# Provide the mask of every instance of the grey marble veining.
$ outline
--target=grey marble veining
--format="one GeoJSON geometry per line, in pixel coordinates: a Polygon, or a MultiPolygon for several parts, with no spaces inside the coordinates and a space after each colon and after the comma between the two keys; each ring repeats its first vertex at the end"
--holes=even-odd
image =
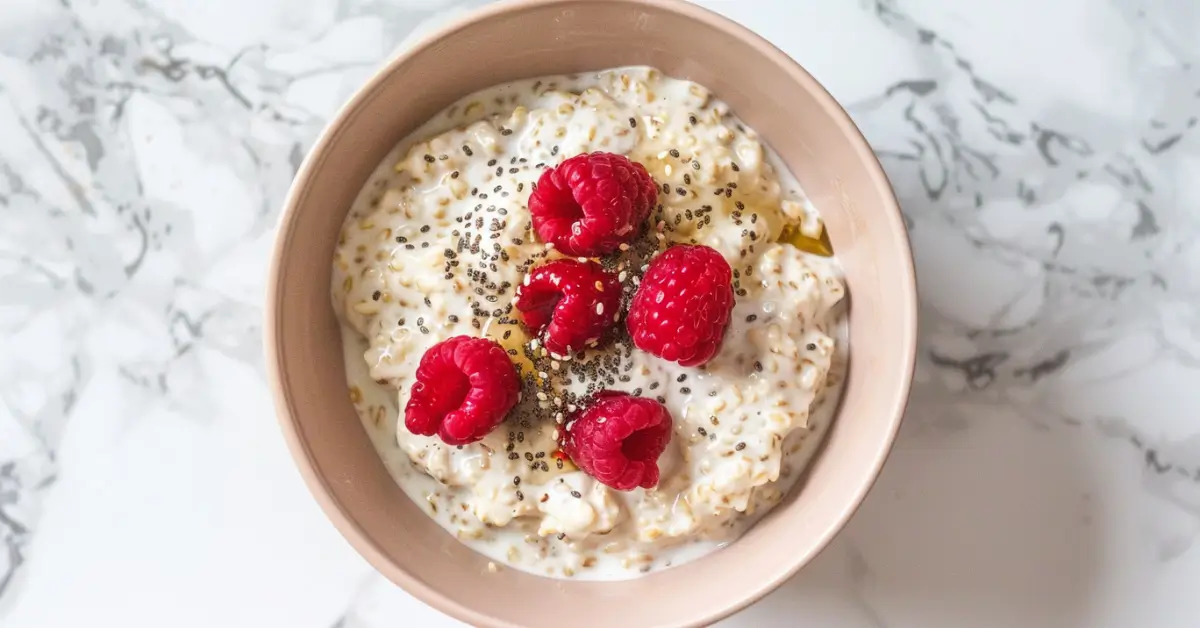
{"type": "MultiPolygon", "coordinates": [[[[923,323],[917,382],[897,448],[865,505],[831,547],[786,586],[726,624],[881,626],[1193,626],[1200,569],[1200,147],[1195,128],[1200,111],[1200,6],[1187,0],[1070,0],[973,3],[927,0],[826,3],[714,0],[703,3],[761,32],[812,71],[850,111],[880,156],[903,204],[917,258],[923,323]]],[[[8,0],[0,18],[0,417],[0,620],[6,625],[344,626],[457,625],[375,576],[326,523],[299,483],[273,425],[260,362],[261,293],[274,222],[291,177],[316,134],[348,94],[405,41],[479,2],[346,0],[304,3],[164,0],[8,0]]]]}

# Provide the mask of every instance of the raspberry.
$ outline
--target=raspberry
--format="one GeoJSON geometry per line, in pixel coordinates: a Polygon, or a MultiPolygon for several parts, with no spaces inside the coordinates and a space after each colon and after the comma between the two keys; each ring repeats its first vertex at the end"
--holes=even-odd
{"type": "Polygon", "coordinates": [[[593,257],[609,253],[636,237],[657,200],[658,188],[644,167],[623,156],[610,153],[597,152],[577,155],[543,172],[528,202],[534,229],[541,239],[568,255],[593,257]]]}
{"type": "Polygon", "coordinates": [[[464,445],[480,440],[503,421],[507,412],[518,402],[520,383],[517,372],[504,349],[489,339],[466,336],[455,336],[433,346],[422,356],[405,410],[405,425],[410,432],[426,436],[437,435],[448,445],[464,445]]]}
{"type": "Polygon", "coordinates": [[[718,352],[734,303],[730,266],[718,252],[707,246],[677,245],[668,249],[651,262],[630,304],[627,325],[635,345],[644,351],[685,366],[704,364],[718,352]]]}
{"type": "Polygon", "coordinates": [[[654,488],[658,483],[660,475],[657,460],[667,447],[672,434],[672,419],[667,409],[655,400],[607,390],[597,394],[590,405],[575,415],[568,424],[561,443],[563,449],[576,465],[600,482],[614,489],[626,491],[639,487],[654,488]]]}
{"type": "Polygon", "coordinates": [[[620,307],[621,287],[617,277],[595,262],[562,259],[537,267],[527,275],[523,284],[517,287],[514,305],[521,312],[526,325],[535,333],[539,333],[545,348],[555,355],[567,355],[598,343],[606,330],[614,325],[620,307]]]}

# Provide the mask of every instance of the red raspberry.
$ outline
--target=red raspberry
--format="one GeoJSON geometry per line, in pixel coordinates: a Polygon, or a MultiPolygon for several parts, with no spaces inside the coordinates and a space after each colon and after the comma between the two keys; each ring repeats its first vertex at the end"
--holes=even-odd
{"type": "Polygon", "coordinates": [[[634,343],[638,348],[662,358],[686,366],[700,365],[712,358],[718,351],[734,304],[734,295],[731,284],[731,268],[722,255],[710,247],[694,245],[676,245],[666,250],[651,262],[630,304],[627,325],[634,343]]]}
{"type": "Polygon", "coordinates": [[[658,188],[644,166],[618,154],[596,152],[577,155],[543,172],[528,202],[534,229],[542,241],[553,244],[559,250],[571,256],[597,256],[609,253],[636,237],[657,199],[658,188]]]}
{"type": "Polygon", "coordinates": [[[514,305],[521,312],[526,325],[536,333],[540,333],[543,344],[554,355],[567,355],[598,343],[605,331],[614,325],[620,308],[621,286],[616,276],[594,262],[562,259],[539,266],[527,275],[523,284],[517,287],[514,305]]]}
{"type": "Polygon", "coordinates": [[[455,336],[433,346],[422,356],[405,410],[405,425],[411,433],[429,436],[436,434],[448,445],[464,445],[480,440],[502,422],[508,412],[519,400],[520,382],[517,372],[504,349],[490,339],[465,336],[455,336]]]}
{"type": "Polygon", "coordinates": [[[614,489],[626,491],[639,487],[654,488],[658,483],[660,475],[657,460],[667,447],[672,434],[672,418],[664,406],[653,399],[631,396],[626,393],[606,390],[597,394],[589,407],[576,414],[568,424],[562,440],[562,448],[576,465],[600,482],[614,489]]]}

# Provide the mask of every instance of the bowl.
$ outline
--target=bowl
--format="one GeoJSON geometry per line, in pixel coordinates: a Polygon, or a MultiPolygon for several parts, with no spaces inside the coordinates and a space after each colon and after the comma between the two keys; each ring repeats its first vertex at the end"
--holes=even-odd
{"type": "Polygon", "coordinates": [[[265,323],[266,361],[283,432],[301,472],[317,501],[347,540],[382,574],[431,606],[474,626],[705,626],[759,599],[811,560],[846,522],[872,485],[892,444],[907,400],[914,363],[916,332],[915,278],[905,226],[889,183],[866,141],[834,99],[793,60],[754,33],[702,8],[674,0],[523,0],[489,6],[435,33],[390,61],[343,106],[304,161],[286,201],[271,265],[265,323]],[[578,72],[627,65],[652,65],[674,77],[698,81],[724,100],[778,152],[824,217],[848,286],[850,359],[844,395],[823,449],[788,498],[737,541],[696,561],[627,581],[585,582],[547,579],[508,568],[490,574],[487,559],[461,544],[429,518],[403,493],[382,465],[349,401],[338,324],[330,299],[331,260],[341,224],[357,192],[386,153],[423,122],[460,96],[493,84],[534,76],[578,72]]]}

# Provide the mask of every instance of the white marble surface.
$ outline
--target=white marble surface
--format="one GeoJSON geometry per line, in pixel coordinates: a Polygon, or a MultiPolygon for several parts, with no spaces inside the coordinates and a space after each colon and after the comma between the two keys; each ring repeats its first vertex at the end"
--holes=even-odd
{"type": "MultiPolygon", "coordinates": [[[[725,626],[970,627],[1193,627],[1200,616],[1200,141],[1200,5],[1193,0],[839,0],[711,0],[704,3],[762,32],[806,66],[849,108],[888,168],[910,222],[920,276],[923,341],[910,413],[880,482],[843,534],[797,578],[725,626]]],[[[297,478],[274,424],[260,360],[260,303],[273,222],[295,167],[330,113],[379,62],[413,35],[479,2],[399,0],[3,0],[0,19],[0,619],[3,626],[365,627],[457,625],[376,576],[326,522],[297,478]]]]}

